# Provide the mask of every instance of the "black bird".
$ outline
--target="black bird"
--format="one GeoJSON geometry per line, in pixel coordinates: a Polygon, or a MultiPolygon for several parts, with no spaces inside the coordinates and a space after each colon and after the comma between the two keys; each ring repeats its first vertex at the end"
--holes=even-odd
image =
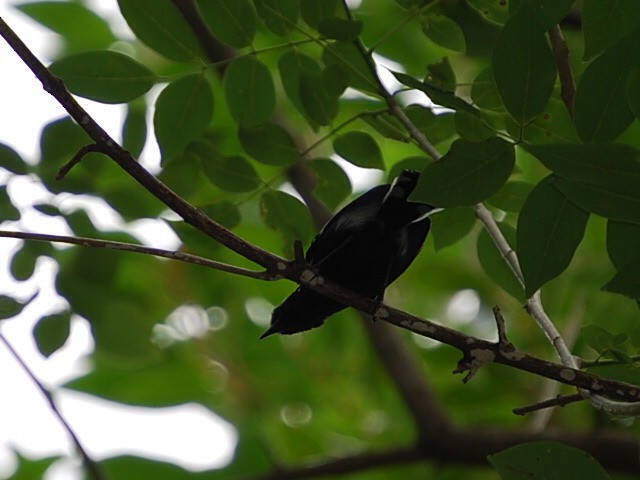
{"type": "MultiPolygon", "coordinates": [[[[430,228],[429,215],[441,209],[427,204],[407,201],[417,183],[420,173],[410,170],[403,170],[393,183],[374,187],[347,205],[329,220],[314,239],[306,253],[306,261],[317,273],[347,288],[376,300],[382,301],[385,289],[405,271],[419,253],[430,228]]],[[[279,306],[274,309],[270,328],[259,338],[264,338],[275,333],[293,334],[321,326],[327,317],[345,308],[344,304],[335,301],[305,286],[300,286],[279,306]]]]}

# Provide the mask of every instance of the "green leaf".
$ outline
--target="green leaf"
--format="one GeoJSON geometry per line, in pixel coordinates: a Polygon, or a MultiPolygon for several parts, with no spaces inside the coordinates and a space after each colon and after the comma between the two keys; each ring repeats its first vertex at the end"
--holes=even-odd
{"type": "Polygon", "coordinates": [[[0,167],[1,167],[10,172],[19,175],[25,175],[28,171],[28,166],[21,156],[17,152],[7,145],[0,143],[0,167]]]}
{"type": "Polygon", "coordinates": [[[223,190],[231,192],[243,192],[255,190],[261,185],[261,179],[252,164],[243,157],[238,155],[233,155],[229,156],[223,155],[216,151],[213,145],[207,141],[199,140],[190,145],[190,151],[198,156],[202,162],[203,170],[207,178],[215,185],[223,190]]]}
{"type": "Polygon", "coordinates": [[[519,124],[525,124],[543,111],[552,93],[556,76],[556,67],[553,55],[542,30],[532,19],[536,15],[528,0],[522,0],[522,4],[506,24],[500,34],[493,51],[493,71],[497,88],[508,111],[519,124]]]}
{"type": "Polygon", "coordinates": [[[593,61],[584,72],[577,87],[574,105],[574,120],[577,133],[581,140],[585,142],[599,142],[612,140],[619,136],[631,123],[634,118],[627,99],[627,81],[631,72],[640,64],[640,28],[618,41],[615,45],[593,61]]]}
{"type": "Polygon", "coordinates": [[[147,137],[146,106],[143,102],[136,102],[128,105],[126,117],[123,123],[122,131],[123,147],[129,151],[134,157],[138,157],[142,151],[146,142],[147,137]]]}
{"type": "Polygon", "coordinates": [[[612,346],[614,335],[604,328],[598,325],[590,324],[581,328],[580,332],[580,336],[586,345],[590,347],[600,354],[604,353],[612,346]]]}
{"type": "Polygon", "coordinates": [[[522,126],[514,122],[508,123],[507,128],[509,133],[516,138],[521,137],[524,143],[542,144],[551,143],[580,143],[576,134],[571,116],[561,99],[552,97],[549,101],[543,112],[526,125],[522,126]]]}
{"type": "Polygon", "coordinates": [[[67,56],[53,62],[49,68],[53,74],[63,79],[68,89],[74,94],[104,103],[125,103],[137,98],[147,92],[157,80],[155,73],[129,56],[117,52],[103,50],[105,51],[88,51],[67,56]]]}
{"type": "Polygon", "coordinates": [[[299,95],[303,111],[308,118],[317,125],[328,125],[337,116],[339,109],[338,96],[330,94],[327,90],[322,72],[318,73],[304,72],[300,76],[299,95]]]}
{"type": "Polygon", "coordinates": [[[202,53],[197,39],[191,27],[174,4],[169,1],[145,0],[117,0],[120,10],[127,23],[137,38],[162,55],[172,60],[180,62],[193,62],[199,57],[206,58],[202,53]]]}
{"type": "Polygon", "coordinates": [[[2,320],[14,317],[21,313],[24,308],[37,296],[37,293],[23,303],[9,296],[4,295],[0,295],[0,320],[2,320]]]}
{"type": "MultiPolygon", "coordinates": [[[[553,2],[549,2],[546,0],[528,0],[530,3],[532,7],[532,12],[535,16],[535,20],[541,31],[547,31],[562,20],[566,16],[574,2],[574,0],[554,0],[553,2]]],[[[527,0],[511,0],[509,3],[510,12],[515,12],[522,2],[527,0]]]]}
{"type": "Polygon", "coordinates": [[[255,14],[250,2],[247,0],[197,0],[198,8],[204,20],[213,33],[218,39],[227,44],[237,48],[245,47],[251,44],[256,32],[256,23],[255,14]]]}
{"type": "Polygon", "coordinates": [[[473,205],[488,198],[499,190],[509,177],[515,164],[514,145],[496,136],[483,142],[476,143],[461,139],[455,141],[448,152],[438,161],[428,165],[419,179],[417,187],[410,198],[415,201],[419,201],[443,207],[466,206],[473,205]]]}
{"type": "Polygon", "coordinates": [[[380,148],[372,136],[364,132],[354,131],[350,131],[335,138],[333,145],[336,153],[346,160],[355,165],[364,168],[375,168],[385,170],[385,165],[380,148]]]}
{"type": "Polygon", "coordinates": [[[475,115],[463,110],[455,112],[454,118],[457,132],[461,137],[470,141],[478,142],[487,140],[494,135],[494,131],[487,126],[483,120],[483,119],[476,115],[475,115]]]}
{"type": "MultiPolygon", "coordinates": [[[[477,246],[477,252],[478,258],[484,270],[487,274],[489,278],[511,295],[522,305],[527,301],[522,287],[505,261],[504,256],[498,250],[494,242],[485,229],[482,229],[478,237],[477,246]]],[[[499,227],[510,246],[514,246],[516,242],[516,231],[511,225],[504,223],[500,223],[499,227]]]]}
{"type": "Polygon", "coordinates": [[[437,251],[454,244],[470,233],[476,221],[476,216],[474,210],[468,207],[458,207],[445,209],[432,217],[431,235],[433,235],[435,251],[437,251]]]}
{"type": "Polygon", "coordinates": [[[41,354],[47,358],[63,346],[66,342],[70,333],[70,319],[71,313],[69,311],[41,317],[34,327],[33,334],[38,349],[41,354]]]}
{"type": "Polygon", "coordinates": [[[455,91],[457,84],[456,76],[448,57],[444,57],[436,62],[427,65],[427,75],[425,78],[425,82],[448,91],[455,91]]]}
{"type": "Polygon", "coordinates": [[[434,14],[428,14],[422,21],[422,29],[426,36],[435,43],[451,50],[464,53],[466,50],[466,41],[461,27],[453,20],[447,16],[434,14]]]}
{"type": "Polygon", "coordinates": [[[640,225],[609,220],[607,223],[606,240],[607,251],[610,259],[616,268],[619,269],[629,263],[640,260],[640,249],[637,248],[640,243],[640,225]]]}
{"type": "Polygon", "coordinates": [[[617,41],[637,28],[640,18],[640,10],[634,2],[610,0],[584,0],[582,15],[582,29],[584,37],[584,53],[583,60],[587,61],[605,51],[617,41]]]}
{"type": "Polygon", "coordinates": [[[107,21],[103,18],[79,3],[73,2],[61,2],[42,1],[12,5],[17,9],[51,30],[62,36],[71,51],[82,51],[107,48],[117,39],[112,32],[107,21]]]}
{"type": "Polygon", "coordinates": [[[293,139],[287,131],[280,125],[274,122],[268,121],[258,126],[250,128],[240,128],[238,134],[240,142],[247,153],[260,162],[269,165],[288,165],[293,163],[300,158],[300,153],[297,148],[293,139]]]}
{"type": "Polygon", "coordinates": [[[318,27],[318,31],[324,38],[345,41],[351,41],[356,40],[362,31],[363,25],[362,21],[355,21],[334,17],[321,19],[318,27]]]}
{"type": "Polygon", "coordinates": [[[572,203],[553,186],[554,176],[549,176],[535,187],[528,196],[518,218],[516,248],[525,282],[525,295],[530,297],[547,282],[562,273],[569,265],[584,234],[589,214],[572,203]]]}
{"type": "Polygon", "coordinates": [[[548,480],[609,480],[609,476],[596,460],[589,454],[577,448],[550,441],[541,441],[517,445],[487,458],[496,469],[503,479],[513,479],[538,478],[548,480]]]}
{"type": "Polygon", "coordinates": [[[198,74],[193,74],[173,81],[161,92],[156,102],[154,117],[154,125],[157,139],[162,153],[163,162],[181,153],[190,142],[201,137],[209,124],[213,115],[214,101],[212,90],[205,76],[198,74]]]}
{"type": "Polygon", "coordinates": [[[19,281],[24,281],[28,279],[33,275],[38,257],[42,255],[51,255],[53,248],[52,244],[41,242],[24,242],[21,248],[13,254],[10,265],[10,271],[13,278],[19,281]]]}
{"type": "Polygon", "coordinates": [[[232,116],[238,125],[245,127],[254,127],[264,122],[270,118],[275,108],[275,88],[269,68],[254,56],[246,56],[234,59],[229,65],[226,72],[224,82],[225,96],[232,116]]]}
{"type": "Polygon", "coordinates": [[[200,205],[199,208],[212,219],[229,229],[232,229],[239,225],[241,221],[240,213],[237,206],[231,202],[224,199],[204,205],[200,205]]]}
{"type": "Polygon", "coordinates": [[[509,18],[509,2],[505,2],[504,0],[467,0],[467,3],[481,15],[487,21],[500,25],[504,25],[509,18]]]}
{"type": "Polygon", "coordinates": [[[58,457],[51,457],[35,460],[24,457],[18,452],[14,452],[17,458],[17,470],[11,474],[11,480],[31,480],[39,478],[46,478],[46,473],[54,463],[61,459],[58,457]]]}
{"type": "Polygon", "coordinates": [[[299,13],[299,9],[297,0],[254,0],[254,4],[259,16],[270,31],[280,36],[285,36],[295,29],[298,19],[299,13]]]}
{"type": "Polygon", "coordinates": [[[390,72],[395,76],[398,81],[411,88],[419,90],[425,93],[435,104],[455,110],[459,110],[466,111],[473,114],[478,114],[478,110],[472,105],[461,98],[456,96],[454,92],[446,90],[416,79],[409,75],[399,72],[390,72]]]}
{"type": "Polygon", "coordinates": [[[425,134],[432,144],[437,145],[450,139],[456,134],[454,122],[454,115],[451,111],[435,115],[431,109],[420,105],[410,105],[403,110],[407,116],[418,130],[425,134]]]}
{"type": "Polygon", "coordinates": [[[620,267],[612,279],[603,286],[603,290],[624,295],[635,300],[640,300],[640,276],[638,273],[640,270],[640,259],[636,258],[620,267]]]}
{"type": "Polygon", "coordinates": [[[377,96],[379,95],[379,85],[377,79],[372,73],[372,67],[367,61],[361,52],[354,43],[350,42],[337,41],[326,45],[323,51],[323,61],[326,66],[337,64],[345,68],[349,74],[349,85],[354,88],[367,92],[372,93],[377,96]]]}
{"type": "Polygon", "coordinates": [[[487,200],[490,204],[506,212],[520,212],[521,209],[524,203],[534,186],[532,184],[522,181],[516,181],[507,181],[499,191],[487,200]]]}
{"type": "MultiPolygon", "coordinates": [[[[308,81],[305,75],[309,74],[313,77],[315,76],[320,77],[322,70],[317,61],[311,57],[293,49],[287,49],[280,57],[278,63],[279,75],[284,89],[288,97],[297,110],[303,114],[308,121],[316,124],[307,113],[301,95],[302,83],[308,81]]],[[[318,79],[318,88],[325,88],[318,79]]],[[[333,102],[337,105],[337,99],[332,99],[333,102]]],[[[322,94],[326,96],[326,91],[322,94]]],[[[335,109],[337,114],[337,107],[335,109]]]]}
{"type": "Polygon", "coordinates": [[[8,194],[6,185],[0,185],[0,222],[9,221],[15,221],[20,220],[21,217],[20,212],[13,204],[8,194]]]}
{"type": "Polygon", "coordinates": [[[471,89],[471,97],[473,101],[481,109],[501,112],[505,111],[505,107],[503,103],[496,85],[492,67],[487,67],[479,73],[477,77],[474,80],[471,89]]]}
{"type": "Polygon", "coordinates": [[[300,13],[305,22],[310,26],[317,29],[322,19],[334,17],[334,13],[338,4],[338,0],[306,0],[300,3],[300,13]]]}
{"type": "Polygon", "coordinates": [[[267,226],[279,231],[284,235],[287,246],[291,246],[295,240],[301,240],[305,245],[311,238],[313,229],[311,220],[308,209],[304,204],[294,197],[286,193],[275,190],[269,190],[262,195],[260,201],[260,209],[263,220],[267,226]]]}
{"type": "Polygon", "coordinates": [[[342,168],[333,160],[327,158],[317,158],[308,163],[315,176],[316,182],[314,192],[317,197],[333,212],[342,202],[348,198],[352,191],[352,187],[349,178],[342,168]]]}

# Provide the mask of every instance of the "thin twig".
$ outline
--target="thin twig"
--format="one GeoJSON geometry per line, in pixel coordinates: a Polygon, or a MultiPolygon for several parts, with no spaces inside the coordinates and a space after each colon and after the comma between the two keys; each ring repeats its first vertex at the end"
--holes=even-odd
{"type": "Polygon", "coordinates": [[[557,406],[564,406],[576,402],[585,400],[581,394],[572,394],[570,395],[559,395],[555,398],[520,407],[515,408],[512,410],[514,414],[519,415],[526,415],[526,414],[557,406]]]}
{"type": "Polygon", "coordinates": [[[84,237],[76,237],[37,233],[31,233],[0,230],[0,237],[49,242],[72,244],[86,247],[110,249],[115,250],[126,251],[166,258],[199,265],[209,268],[247,277],[261,280],[270,281],[281,278],[278,274],[274,274],[268,271],[257,271],[231,265],[179,251],[172,251],[123,242],[114,241],[84,237]]]}
{"type": "Polygon", "coordinates": [[[569,57],[570,53],[559,25],[554,25],[548,32],[558,71],[561,87],[561,97],[570,115],[573,116],[573,109],[575,94],[575,84],[569,57]]]}
{"type": "Polygon", "coordinates": [[[54,178],[59,181],[63,179],[71,170],[75,166],[81,162],[85,155],[92,152],[97,152],[107,154],[101,146],[96,144],[90,144],[84,146],[66,163],[61,167],[57,173],[54,178]]]}
{"type": "Polygon", "coordinates": [[[42,384],[19,354],[14,348],[4,335],[0,331],[0,340],[5,346],[11,355],[35,385],[45,398],[50,408],[70,437],[78,453],[81,457],[85,468],[90,476],[96,480],[106,480],[107,478],[104,473],[100,468],[97,462],[90,457],[71,426],[62,415],[54,401],[52,393],[42,384]]]}

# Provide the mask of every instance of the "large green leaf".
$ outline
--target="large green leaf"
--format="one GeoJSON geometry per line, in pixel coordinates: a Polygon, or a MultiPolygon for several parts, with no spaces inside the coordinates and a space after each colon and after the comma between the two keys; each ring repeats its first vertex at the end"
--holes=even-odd
{"type": "Polygon", "coordinates": [[[375,168],[385,170],[385,165],[380,148],[372,136],[364,132],[354,131],[350,131],[335,138],[333,145],[336,153],[346,160],[355,165],[364,168],[375,168]]]}
{"type": "Polygon", "coordinates": [[[504,0],[467,0],[467,3],[481,15],[485,19],[490,22],[500,25],[504,25],[509,18],[509,2],[505,2],[504,0]]]}
{"type": "Polygon", "coordinates": [[[618,40],[637,28],[640,17],[640,10],[634,2],[611,0],[584,0],[582,12],[582,27],[584,38],[584,61],[589,60],[605,51],[618,40]]]}
{"type": "Polygon", "coordinates": [[[585,142],[600,142],[613,140],[618,136],[630,125],[634,118],[627,100],[627,81],[632,70],[640,65],[640,27],[633,32],[620,40],[612,47],[593,61],[584,72],[577,86],[574,107],[574,120],[577,133],[581,140],[585,142]]]}
{"type": "Polygon", "coordinates": [[[452,245],[470,233],[477,220],[474,210],[468,207],[459,207],[457,208],[447,208],[432,217],[431,235],[433,236],[436,251],[452,245]]]}
{"type": "Polygon", "coordinates": [[[338,4],[338,0],[306,0],[300,3],[300,12],[302,17],[307,24],[316,29],[322,19],[334,17],[335,10],[338,4]]]}
{"type": "Polygon", "coordinates": [[[544,441],[523,444],[512,447],[497,454],[489,456],[489,460],[504,480],[513,479],[538,478],[548,480],[609,480],[609,476],[596,460],[584,451],[556,442],[544,441]]]}
{"type": "Polygon", "coordinates": [[[80,3],[70,2],[35,1],[18,4],[12,6],[46,27],[62,36],[70,51],[83,51],[97,49],[106,49],[117,40],[106,20],[80,3]]]}
{"type": "Polygon", "coordinates": [[[210,123],[213,114],[214,102],[212,90],[205,76],[198,74],[194,74],[176,80],[169,84],[161,93],[156,102],[154,117],[154,124],[156,136],[161,150],[164,161],[181,153],[190,142],[200,137],[210,123]]]}
{"type": "Polygon", "coordinates": [[[618,269],[614,277],[605,284],[602,288],[607,291],[624,295],[635,300],[640,301],[640,277],[638,273],[640,270],[640,259],[636,259],[618,269]]]}
{"type": "Polygon", "coordinates": [[[535,22],[538,24],[541,31],[546,31],[562,20],[569,11],[575,0],[555,0],[552,2],[545,0],[512,0],[509,2],[509,8],[511,12],[515,12],[524,1],[529,1],[532,8],[531,12],[535,15],[535,22]]]}
{"type": "Polygon", "coordinates": [[[640,250],[637,245],[640,245],[640,225],[609,220],[607,223],[607,230],[606,234],[607,242],[607,252],[612,262],[618,269],[635,260],[640,260],[640,250]]]}
{"type": "Polygon", "coordinates": [[[571,261],[578,246],[584,235],[589,214],[572,203],[553,186],[554,177],[550,176],[543,180],[531,191],[524,204],[518,218],[516,248],[525,282],[525,293],[528,298],[550,280],[556,277],[565,270],[571,261]]]}
{"type": "Polygon", "coordinates": [[[288,165],[293,163],[300,158],[300,154],[291,135],[280,125],[274,122],[268,121],[258,126],[250,128],[240,128],[238,134],[240,142],[247,153],[260,162],[269,165],[288,165]]]}
{"type": "Polygon", "coordinates": [[[214,35],[223,42],[237,48],[241,48],[250,45],[256,32],[256,23],[255,14],[250,2],[247,0],[198,0],[197,2],[200,13],[214,35]]]}
{"type": "Polygon", "coordinates": [[[300,240],[305,244],[310,240],[313,230],[310,216],[308,210],[302,202],[287,193],[275,190],[269,190],[262,195],[260,201],[260,208],[262,217],[266,225],[281,232],[285,236],[286,247],[290,248],[295,240],[300,240]]]}
{"type": "Polygon", "coordinates": [[[316,183],[314,192],[317,197],[332,211],[346,199],[348,198],[352,191],[351,183],[346,173],[334,160],[327,158],[317,158],[308,163],[315,176],[316,183]]]}
{"type": "Polygon", "coordinates": [[[231,62],[226,71],[224,86],[227,103],[233,119],[242,127],[254,127],[264,122],[270,118],[275,108],[275,89],[272,77],[268,67],[254,56],[245,56],[237,58],[231,62]]]}
{"type": "Polygon", "coordinates": [[[462,29],[455,21],[448,17],[443,15],[429,14],[422,21],[422,29],[426,36],[435,43],[446,48],[459,52],[466,52],[466,42],[462,29]]]}
{"type": "MultiPolygon", "coordinates": [[[[302,83],[309,81],[307,75],[311,75],[311,78],[319,77],[322,73],[322,69],[316,60],[311,57],[296,50],[290,49],[284,52],[280,57],[278,63],[279,75],[284,89],[289,99],[292,103],[308,120],[313,117],[306,113],[306,107],[308,100],[302,101],[302,83]]],[[[319,82],[318,88],[325,88],[319,82]]],[[[324,91],[322,95],[327,95],[324,91]]]]}
{"type": "Polygon", "coordinates": [[[52,63],[49,68],[53,74],[60,77],[71,92],[80,96],[104,103],[125,103],[137,98],[147,92],[158,79],[154,72],[127,55],[117,52],[104,50],[84,52],[64,57],[52,63]]]}
{"type": "Polygon", "coordinates": [[[515,161],[514,148],[512,144],[498,137],[493,137],[486,141],[477,143],[462,139],[456,140],[442,159],[427,166],[420,178],[411,199],[443,207],[467,206],[483,201],[499,190],[509,177],[513,169],[515,161]]]}
{"type": "Polygon", "coordinates": [[[213,184],[222,189],[231,192],[242,192],[254,190],[261,184],[261,180],[257,172],[251,163],[243,157],[239,155],[224,155],[218,152],[210,142],[201,140],[195,142],[191,145],[189,150],[200,158],[205,175],[213,184]]]}
{"type": "Polygon", "coordinates": [[[349,74],[349,85],[354,88],[378,95],[379,89],[379,85],[377,79],[372,73],[371,66],[354,43],[350,42],[336,41],[325,46],[322,57],[326,67],[337,64],[344,68],[349,74]]]}
{"type": "Polygon", "coordinates": [[[203,55],[193,30],[173,2],[165,0],[118,0],[120,11],[137,38],[162,55],[172,60],[180,62],[187,62],[196,60],[203,55]]]}
{"type": "Polygon", "coordinates": [[[269,30],[280,36],[285,36],[295,29],[299,15],[299,8],[297,0],[254,0],[254,4],[260,17],[269,30]]]}
{"type": "Polygon", "coordinates": [[[535,12],[529,0],[522,0],[522,3],[506,24],[497,40],[493,53],[493,71],[497,88],[508,111],[518,123],[524,124],[542,112],[552,92],[556,76],[556,67],[553,55],[544,35],[544,31],[534,20],[535,12]]]}

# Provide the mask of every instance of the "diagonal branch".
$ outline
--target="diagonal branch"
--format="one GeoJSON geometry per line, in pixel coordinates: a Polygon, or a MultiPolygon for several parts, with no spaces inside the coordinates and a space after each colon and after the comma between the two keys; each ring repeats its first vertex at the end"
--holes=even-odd
{"type": "Polygon", "coordinates": [[[73,429],[63,416],[55,403],[51,393],[40,381],[31,370],[11,344],[1,332],[0,335],[0,340],[5,346],[11,355],[16,361],[42,394],[45,398],[51,410],[71,439],[78,453],[82,459],[84,467],[90,476],[95,480],[106,480],[107,478],[96,461],[91,458],[83,446],[73,429]]]}

